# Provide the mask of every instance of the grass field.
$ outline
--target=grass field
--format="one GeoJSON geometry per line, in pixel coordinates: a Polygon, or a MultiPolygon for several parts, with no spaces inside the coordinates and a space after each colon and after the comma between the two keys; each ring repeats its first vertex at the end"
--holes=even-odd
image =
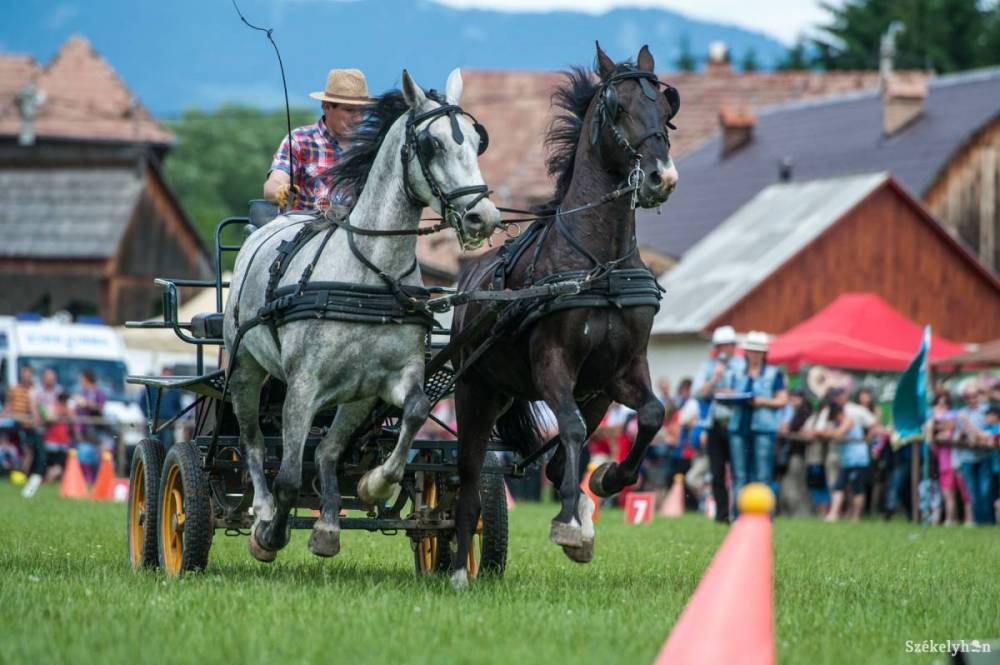
{"type": "MultiPolygon", "coordinates": [[[[414,579],[411,550],[405,537],[347,532],[342,553],[334,560],[317,560],[306,551],[307,532],[296,532],[290,545],[270,567],[251,561],[244,538],[215,537],[208,571],[176,582],[154,572],[135,574],[126,566],[124,506],[60,500],[49,486],[28,503],[6,482],[0,484],[0,663],[310,663],[650,663],[725,535],[726,529],[695,515],[645,526],[624,526],[620,511],[605,511],[598,525],[597,558],[588,566],[575,565],[545,539],[555,507],[520,504],[511,515],[510,563],[504,580],[480,580],[467,593],[455,594],[444,579],[414,579]]],[[[777,520],[774,529],[778,656],[782,663],[933,663],[935,658],[906,653],[906,641],[997,638],[1000,634],[1000,533],[995,529],[924,529],[897,522],[828,525],[812,521],[777,520]]]]}

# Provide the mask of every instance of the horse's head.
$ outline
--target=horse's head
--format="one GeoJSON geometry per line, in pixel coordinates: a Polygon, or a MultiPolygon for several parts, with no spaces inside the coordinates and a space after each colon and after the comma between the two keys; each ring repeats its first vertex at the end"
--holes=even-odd
{"type": "Polygon", "coordinates": [[[402,76],[402,92],[410,111],[407,121],[403,158],[407,167],[407,186],[416,198],[426,202],[456,229],[463,246],[476,247],[491,235],[500,221],[500,213],[488,197],[489,193],[479,170],[478,157],[485,152],[488,144],[488,135],[485,128],[459,107],[463,84],[460,69],[454,69],[448,77],[444,96],[432,91],[425,92],[404,69],[402,76]]]}
{"type": "Polygon", "coordinates": [[[680,99],[676,89],[659,81],[654,74],[654,60],[647,46],[642,47],[634,65],[630,63],[615,64],[597,44],[597,72],[601,80],[591,113],[591,143],[597,147],[605,168],[618,173],[631,184],[639,184],[637,203],[644,208],[655,207],[667,200],[678,182],[678,173],[671,158],[668,130],[674,128],[670,121],[679,109],[680,99]]]}

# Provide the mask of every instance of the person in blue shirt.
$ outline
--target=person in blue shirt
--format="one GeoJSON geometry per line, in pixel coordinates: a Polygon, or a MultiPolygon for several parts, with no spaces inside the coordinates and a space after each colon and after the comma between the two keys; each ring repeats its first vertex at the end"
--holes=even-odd
{"type": "Polygon", "coordinates": [[[959,425],[971,447],[956,450],[952,462],[958,461],[971,496],[973,517],[976,525],[987,525],[996,523],[994,511],[995,476],[992,469],[993,463],[991,445],[993,438],[992,429],[996,427],[1000,410],[990,407],[986,401],[984,391],[972,389],[966,393],[967,406],[959,412],[959,425]]]}
{"type": "Polygon", "coordinates": [[[735,355],[736,335],[733,326],[720,326],[713,331],[711,357],[703,362],[694,380],[693,395],[698,400],[702,417],[699,421],[700,428],[707,433],[706,439],[707,453],[709,458],[713,498],[716,506],[715,519],[721,523],[729,523],[729,494],[726,483],[726,470],[730,460],[730,440],[728,426],[732,412],[730,407],[714,400],[717,390],[724,385],[728,375],[742,370],[744,359],[735,355]]]}
{"type": "Polygon", "coordinates": [[[747,396],[743,401],[735,401],[728,427],[733,480],[733,494],[737,495],[742,487],[749,482],[758,482],[770,485],[773,478],[775,458],[776,437],[779,425],[779,414],[789,401],[784,375],[779,367],[767,364],[766,359],[769,339],[766,333],[751,331],[747,335],[742,347],[745,354],[745,363],[737,370],[730,373],[720,394],[728,394],[734,397],[747,396]]]}
{"type": "Polygon", "coordinates": [[[833,399],[830,404],[827,428],[819,434],[829,440],[838,444],[840,451],[841,467],[833,486],[831,506],[826,518],[826,522],[836,522],[839,518],[846,499],[845,489],[849,488],[852,495],[848,512],[848,518],[855,522],[859,521],[864,509],[865,499],[870,483],[870,464],[871,460],[863,426],[859,419],[852,417],[841,403],[833,399]]]}

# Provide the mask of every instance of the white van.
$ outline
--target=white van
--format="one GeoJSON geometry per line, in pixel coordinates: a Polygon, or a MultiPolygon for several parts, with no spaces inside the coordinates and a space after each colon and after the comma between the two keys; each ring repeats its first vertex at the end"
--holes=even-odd
{"type": "Polygon", "coordinates": [[[33,368],[36,382],[40,382],[43,371],[51,367],[56,373],[60,384],[71,396],[79,392],[79,376],[82,369],[89,368],[95,373],[98,384],[108,397],[103,416],[111,422],[127,426],[123,430],[126,445],[134,445],[144,437],[145,419],[138,404],[129,398],[126,389],[126,349],[120,337],[113,328],[102,324],[74,323],[59,318],[35,319],[0,315],[0,394],[5,394],[7,387],[16,384],[21,367],[28,365],[33,368]]]}

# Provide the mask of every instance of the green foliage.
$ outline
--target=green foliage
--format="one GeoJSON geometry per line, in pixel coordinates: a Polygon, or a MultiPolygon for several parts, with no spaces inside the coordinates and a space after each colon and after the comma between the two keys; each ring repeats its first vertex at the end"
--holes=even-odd
{"type": "Polygon", "coordinates": [[[839,6],[824,3],[823,7],[830,15],[829,22],[819,28],[823,34],[811,43],[815,52],[814,63],[824,69],[874,69],[878,67],[880,38],[893,20],[900,20],[906,28],[896,38],[895,68],[900,69],[929,69],[942,73],[1000,64],[1000,4],[978,0],[848,0],[839,6]]]}
{"type": "Polygon", "coordinates": [[[690,38],[687,34],[681,35],[679,46],[679,54],[675,62],[675,66],[678,71],[693,72],[696,68],[697,62],[691,50],[690,38]]]}
{"type": "MultiPolygon", "coordinates": [[[[179,141],[164,161],[164,176],[208,246],[213,247],[215,226],[223,217],[246,214],[248,200],[261,197],[263,184],[274,153],[287,132],[284,110],[266,112],[243,106],[225,105],[216,111],[189,110],[179,119],[165,122],[176,134],[179,141]]],[[[292,109],[292,127],[316,122],[320,110],[292,109]]]]}
{"type": "MultiPolygon", "coordinates": [[[[510,556],[504,579],[478,579],[466,593],[454,593],[444,577],[414,578],[412,552],[405,536],[345,531],[342,552],[333,560],[315,558],[306,550],[307,531],[294,531],[291,542],[273,564],[258,564],[247,554],[247,536],[227,537],[216,531],[207,571],[174,581],[153,570],[133,574],[127,565],[124,505],[59,499],[56,486],[44,486],[33,500],[25,502],[7,481],[0,482],[0,599],[0,661],[7,663],[246,663],[624,663],[651,663],[725,536],[734,532],[693,513],[676,520],[657,519],[649,526],[626,526],[620,510],[602,510],[597,526],[596,559],[588,565],[573,564],[545,536],[558,507],[520,502],[510,516],[510,556]]],[[[984,639],[997,636],[997,528],[949,529],[875,520],[831,525],[814,519],[777,518],[774,522],[775,612],[778,663],[911,665],[941,661],[941,655],[907,653],[906,640],[984,639]]],[[[743,578],[765,572],[748,569],[739,573],[743,578]]],[[[738,593],[723,602],[741,602],[738,593]]]]}
{"type": "Polygon", "coordinates": [[[806,53],[806,46],[802,40],[798,40],[788,51],[785,58],[777,64],[777,69],[783,71],[810,69],[810,63],[806,53]]]}
{"type": "Polygon", "coordinates": [[[743,54],[740,63],[740,67],[743,72],[751,72],[758,71],[760,67],[756,51],[753,47],[749,47],[743,54]]]}

